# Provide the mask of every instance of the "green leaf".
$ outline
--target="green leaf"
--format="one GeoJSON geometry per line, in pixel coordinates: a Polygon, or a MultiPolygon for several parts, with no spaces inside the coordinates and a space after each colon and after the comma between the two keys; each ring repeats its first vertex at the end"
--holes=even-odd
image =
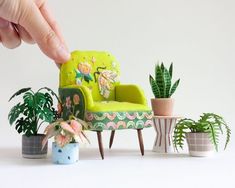
{"type": "Polygon", "coordinates": [[[21,113],[23,113],[24,108],[23,110],[21,103],[19,103],[13,107],[12,108],[9,113],[8,116],[9,122],[11,126],[13,123],[14,123],[21,113]]]}
{"type": "Polygon", "coordinates": [[[176,125],[174,131],[173,140],[173,144],[177,151],[178,151],[178,147],[181,147],[179,148],[183,149],[184,143],[186,136],[187,135],[185,135],[187,131],[192,129],[192,128],[195,124],[196,122],[195,121],[191,119],[188,119],[184,118],[186,119],[181,119],[176,125]]]}
{"type": "Polygon", "coordinates": [[[48,102],[46,97],[45,97],[44,93],[38,92],[34,95],[35,104],[35,108],[39,108],[37,107],[41,108],[44,107],[45,103],[48,102]]]}
{"type": "Polygon", "coordinates": [[[30,90],[32,89],[30,88],[24,88],[22,89],[21,89],[11,96],[9,100],[10,101],[15,97],[30,90]]]}
{"type": "Polygon", "coordinates": [[[160,65],[157,65],[155,77],[155,81],[159,88],[160,92],[160,98],[164,98],[165,97],[164,95],[165,91],[165,87],[164,76],[160,65]]]}
{"type": "Polygon", "coordinates": [[[149,80],[151,88],[155,97],[156,98],[160,98],[161,96],[159,88],[155,81],[151,75],[149,75],[149,80]]]}
{"type": "Polygon", "coordinates": [[[163,63],[163,61],[161,64],[161,70],[163,73],[165,68],[163,63]]]}
{"type": "Polygon", "coordinates": [[[229,142],[230,142],[231,132],[231,131],[227,124],[225,122],[225,126],[224,124],[226,131],[226,141],[225,145],[224,150],[226,149],[229,142]]]}
{"type": "Polygon", "coordinates": [[[173,94],[176,90],[179,84],[180,80],[179,78],[173,85],[170,90],[170,96],[174,95],[173,94]]]}
{"type": "Polygon", "coordinates": [[[165,85],[164,98],[169,98],[170,96],[171,81],[171,77],[168,70],[164,67],[164,73],[163,71],[164,81],[165,85]]]}
{"type": "Polygon", "coordinates": [[[218,133],[215,129],[212,123],[208,122],[209,124],[210,129],[205,132],[208,132],[211,142],[214,144],[216,151],[218,151],[218,144],[219,142],[218,137],[218,133]]]}
{"type": "Polygon", "coordinates": [[[51,93],[52,96],[56,97],[56,98],[60,104],[61,102],[58,96],[54,91],[47,87],[42,87],[44,88],[40,88],[38,91],[38,92],[42,90],[46,90],[50,93],[51,93]]]}
{"type": "Polygon", "coordinates": [[[53,106],[53,99],[49,93],[45,93],[44,95],[45,103],[44,102],[45,107],[50,108],[53,106]]]}
{"type": "Polygon", "coordinates": [[[51,110],[47,108],[42,108],[44,109],[38,109],[37,113],[39,118],[44,121],[50,123],[54,120],[54,115],[52,110],[51,112],[51,110]]]}
{"type": "Polygon", "coordinates": [[[23,97],[24,101],[24,103],[26,103],[28,107],[33,108],[35,108],[34,95],[32,92],[26,92],[23,97]]]}
{"type": "Polygon", "coordinates": [[[16,125],[15,128],[19,134],[22,133],[23,133],[27,136],[29,136],[37,134],[37,127],[34,125],[32,123],[28,117],[24,118],[23,117],[21,118],[16,121],[16,125]]]}
{"type": "Polygon", "coordinates": [[[173,63],[171,63],[169,70],[170,77],[172,78],[173,74],[173,63]]]}

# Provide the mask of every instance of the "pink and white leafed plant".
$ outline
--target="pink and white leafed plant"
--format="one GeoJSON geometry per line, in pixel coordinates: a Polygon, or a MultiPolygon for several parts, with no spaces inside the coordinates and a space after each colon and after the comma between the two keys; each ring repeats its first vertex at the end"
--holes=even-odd
{"type": "Polygon", "coordinates": [[[83,131],[83,128],[87,128],[88,127],[87,123],[80,119],[74,118],[73,120],[69,120],[65,121],[63,119],[59,119],[55,122],[54,122],[47,126],[44,132],[46,135],[42,143],[42,148],[44,148],[44,147],[48,141],[49,138],[54,137],[56,142],[58,146],[63,147],[67,144],[70,143],[75,143],[79,141],[78,137],[82,141],[86,140],[89,142],[88,138],[87,137],[83,131]]]}

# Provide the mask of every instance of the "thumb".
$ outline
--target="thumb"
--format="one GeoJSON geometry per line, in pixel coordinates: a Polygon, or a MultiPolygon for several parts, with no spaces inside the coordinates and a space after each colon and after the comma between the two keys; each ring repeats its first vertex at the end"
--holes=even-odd
{"type": "Polygon", "coordinates": [[[33,3],[28,3],[24,5],[27,6],[20,17],[19,22],[19,24],[23,26],[28,32],[36,42],[41,50],[49,57],[58,63],[63,63],[69,60],[70,58],[70,54],[62,41],[59,38],[56,33],[50,26],[46,20],[45,20],[37,6],[32,1],[28,1],[26,2],[31,2],[33,3]]]}

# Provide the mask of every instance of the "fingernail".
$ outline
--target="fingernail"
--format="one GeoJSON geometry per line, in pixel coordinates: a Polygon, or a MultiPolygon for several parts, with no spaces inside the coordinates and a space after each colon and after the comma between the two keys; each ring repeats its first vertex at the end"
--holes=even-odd
{"type": "Polygon", "coordinates": [[[64,63],[69,60],[71,55],[70,54],[68,51],[69,50],[65,50],[67,49],[63,46],[62,46],[58,49],[57,54],[59,58],[60,60],[61,58],[61,62],[58,63],[64,63]]]}
{"type": "Polygon", "coordinates": [[[9,22],[1,18],[0,19],[0,28],[5,28],[9,26],[9,22]]]}

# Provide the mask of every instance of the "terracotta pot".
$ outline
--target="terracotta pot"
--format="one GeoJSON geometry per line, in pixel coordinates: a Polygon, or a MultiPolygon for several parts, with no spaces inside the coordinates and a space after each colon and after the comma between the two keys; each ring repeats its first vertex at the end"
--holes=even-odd
{"type": "Polygon", "coordinates": [[[204,157],[212,155],[214,152],[214,146],[211,142],[209,138],[209,137],[208,133],[186,133],[186,138],[188,145],[189,150],[189,154],[192,156],[199,157],[204,157]]]}
{"type": "Polygon", "coordinates": [[[171,116],[173,115],[174,99],[170,98],[156,98],[158,99],[154,98],[156,99],[151,99],[152,111],[153,109],[154,115],[159,116],[171,116]]]}
{"type": "Polygon", "coordinates": [[[44,139],[45,135],[43,134],[39,134],[37,135],[33,135],[28,137],[25,135],[22,136],[22,155],[24,158],[28,158],[32,159],[45,158],[47,155],[47,151],[48,145],[45,146],[42,151],[42,140],[44,139]]]}

